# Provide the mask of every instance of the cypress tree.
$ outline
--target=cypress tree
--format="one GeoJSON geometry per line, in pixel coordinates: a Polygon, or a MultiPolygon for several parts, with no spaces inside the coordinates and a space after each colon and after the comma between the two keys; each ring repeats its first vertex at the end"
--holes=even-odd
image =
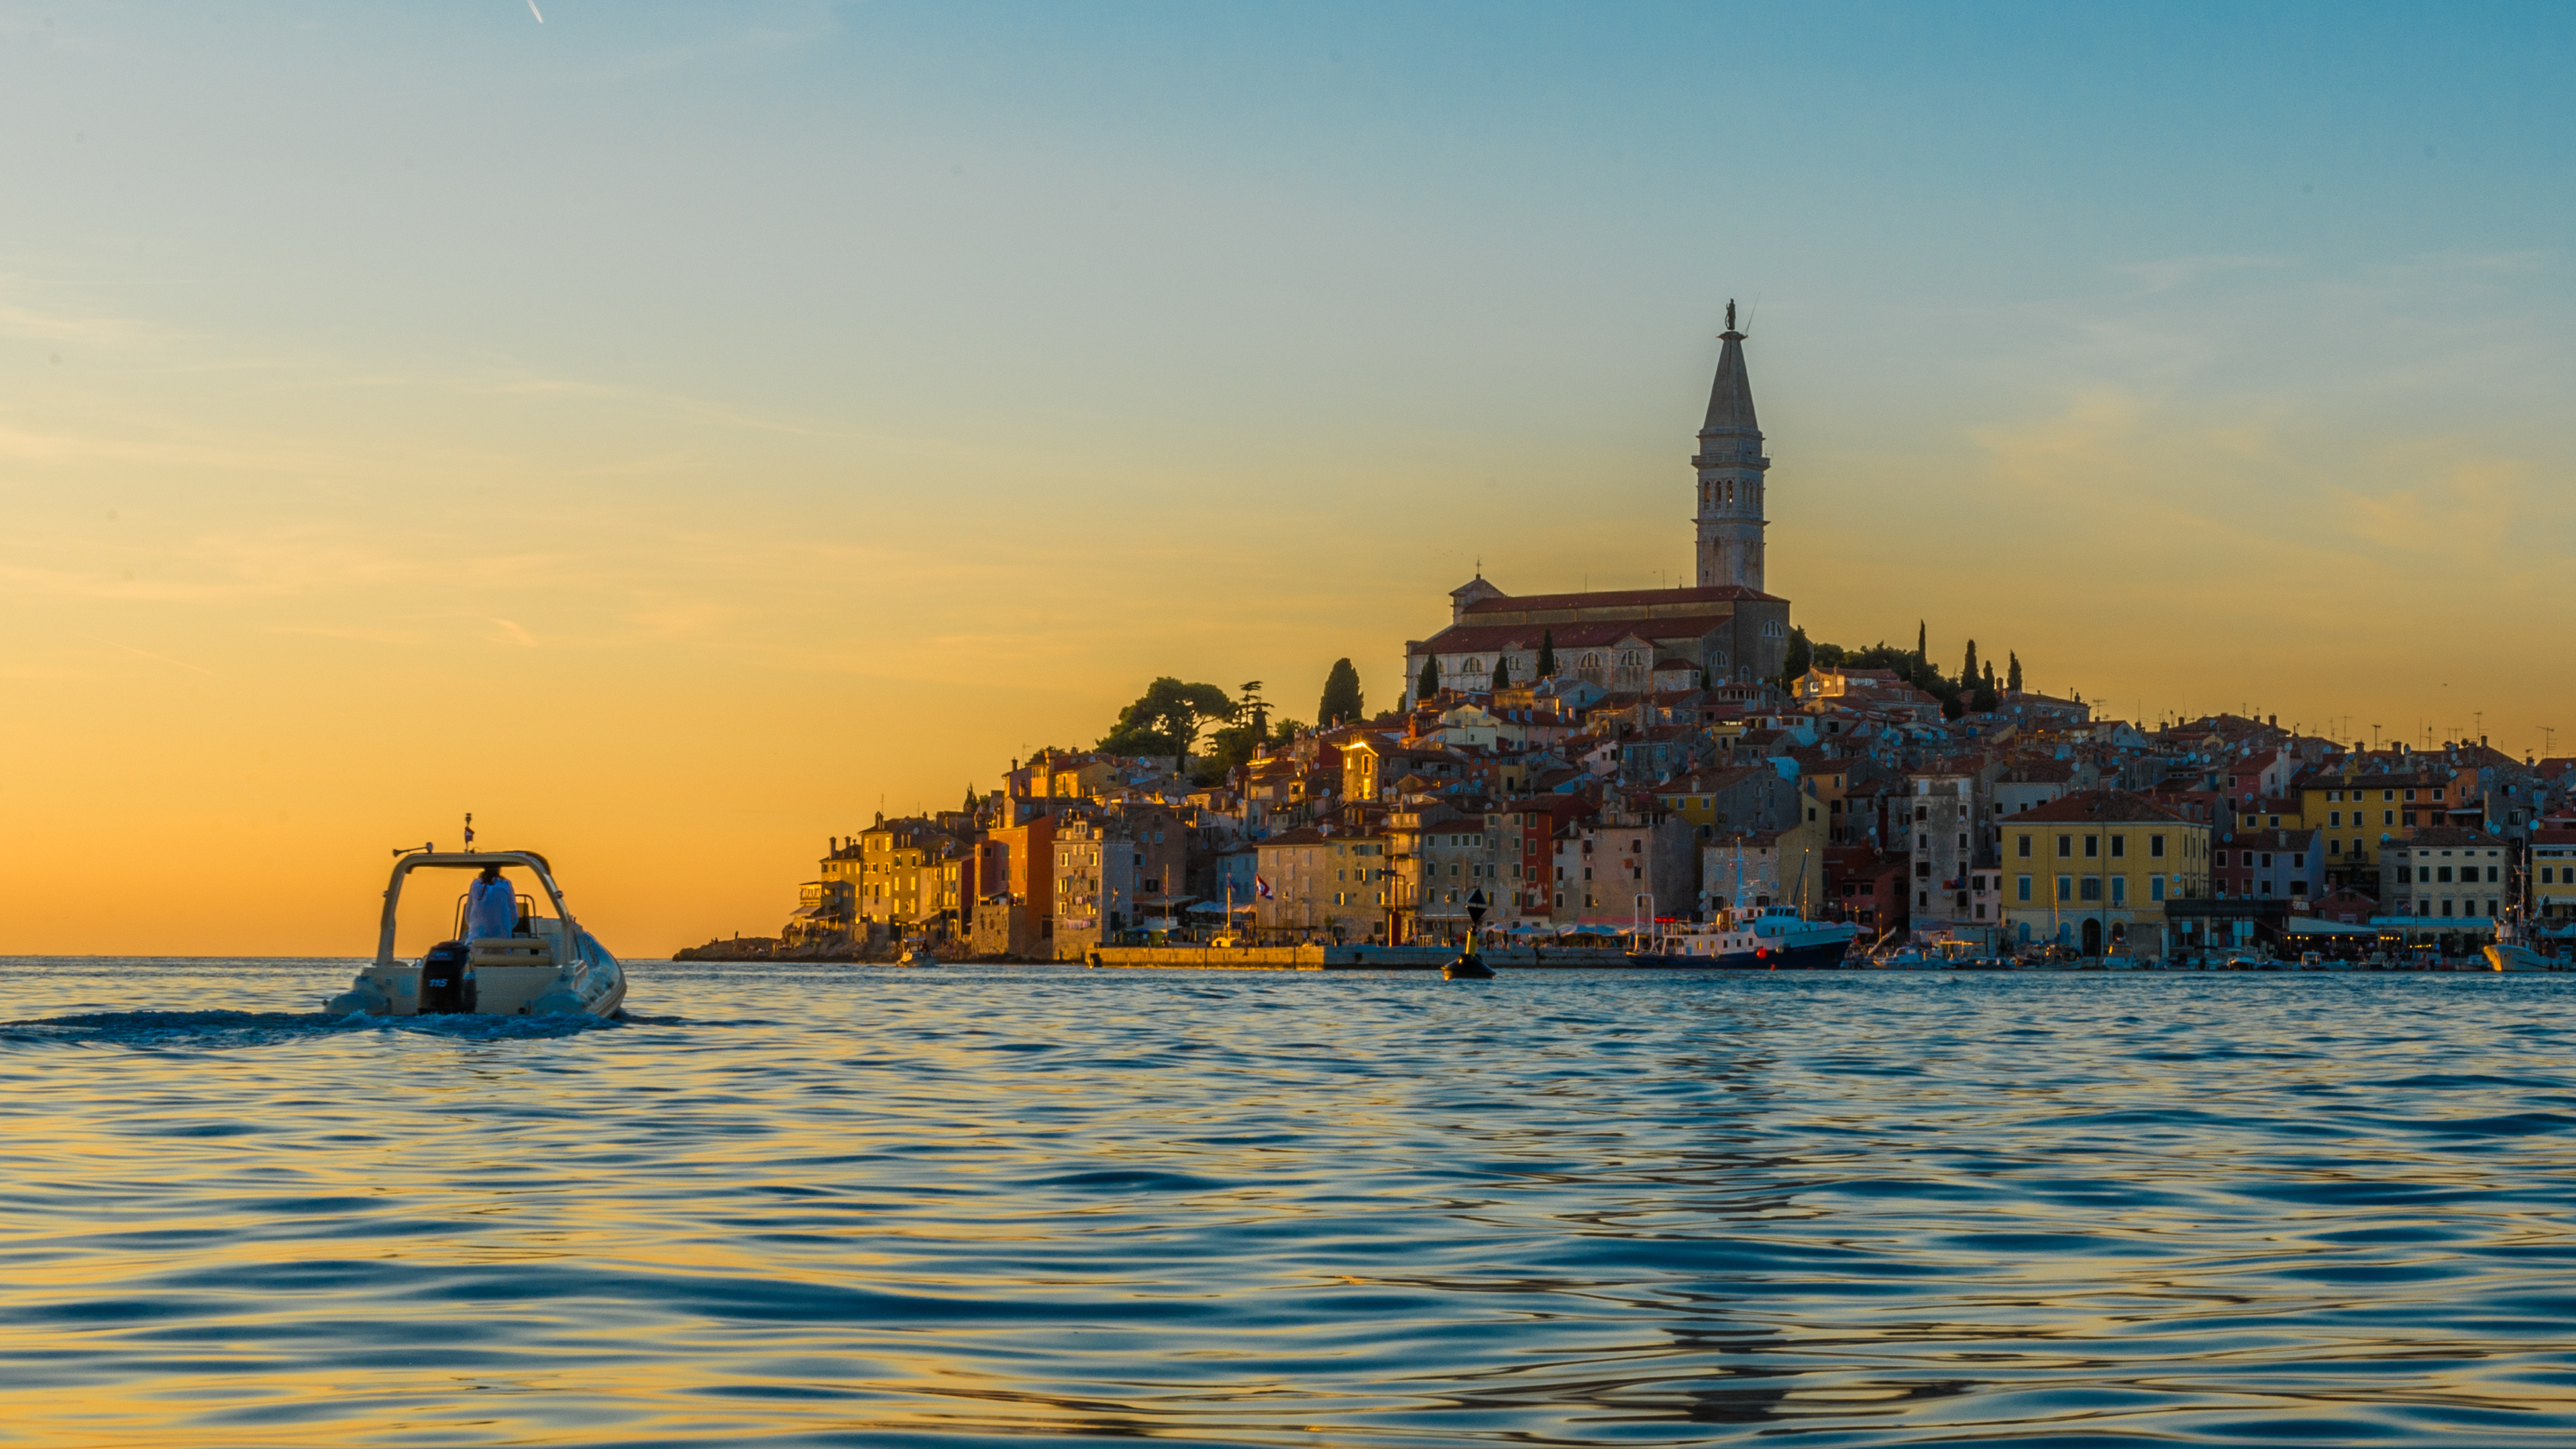
{"type": "Polygon", "coordinates": [[[1436,657],[1426,656],[1416,682],[1415,701],[1417,705],[1429,702],[1439,691],[1436,657]]]}
{"type": "Polygon", "coordinates": [[[1336,661],[1328,675],[1318,707],[1318,726],[1323,727],[1359,719],[1364,709],[1364,699],[1358,675],[1350,660],[1346,657],[1336,661]]]}
{"type": "Polygon", "coordinates": [[[2006,687],[2009,691],[2018,692],[2023,689],[2023,670],[2016,653],[2008,651],[2008,671],[2006,687]]]}
{"type": "Polygon", "coordinates": [[[1498,654],[1492,671],[1490,688],[1498,690],[1508,687],[1509,682],[1507,656],[1498,654]]]}
{"type": "Polygon", "coordinates": [[[1962,689],[1974,690],[1979,678],[1979,671],[1976,644],[1974,639],[1967,640],[1964,668],[1960,677],[1962,689]]]}
{"type": "Polygon", "coordinates": [[[1535,676],[1537,680],[1543,681],[1555,677],[1556,667],[1552,644],[1552,629],[1544,630],[1536,662],[1535,676]]]}
{"type": "Polygon", "coordinates": [[[1788,646],[1784,653],[1784,661],[1780,681],[1783,688],[1789,688],[1813,666],[1815,649],[1802,626],[1793,626],[1788,646]]]}
{"type": "Polygon", "coordinates": [[[1924,622],[1918,619],[1918,644],[1915,652],[1918,659],[1928,661],[1928,631],[1924,622]]]}

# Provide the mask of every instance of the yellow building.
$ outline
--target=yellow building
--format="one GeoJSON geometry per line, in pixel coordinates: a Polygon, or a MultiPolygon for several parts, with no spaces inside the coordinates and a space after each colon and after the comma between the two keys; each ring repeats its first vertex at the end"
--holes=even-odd
{"type": "MultiPolygon", "coordinates": [[[[854,883],[857,917],[867,928],[883,927],[896,935],[957,905],[946,897],[955,889],[943,881],[942,872],[947,859],[964,851],[960,841],[931,821],[919,818],[888,820],[879,817],[877,824],[857,837],[855,873],[840,876],[854,883]]],[[[850,864],[836,851],[836,859],[825,863],[828,875],[835,864],[847,871],[850,864]]]]}
{"type": "Polygon", "coordinates": [[[2531,915],[2560,923],[2576,916],[2576,829],[2543,828],[2534,831],[2531,838],[2529,900],[2531,915]]]}
{"type": "Polygon", "coordinates": [[[2101,789],[2076,792],[2002,821],[2003,912],[2008,944],[2060,943],[2087,955],[2162,956],[2177,943],[2167,903],[2207,897],[2210,863],[2210,829],[2129,791],[2101,789]]]}
{"type": "Polygon", "coordinates": [[[2370,766],[2361,756],[2350,756],[2341,769],[2312,775],[2297,782],[2302,814],[2301,827],[2322,832],[2326,879],[2338,885],[2378,881],[2382,843],[2409,839],[2418,827],[2447,824],[2447,810],[2467,797],[2449,778],[2415,771],[2396,772],[2370,766]]]}

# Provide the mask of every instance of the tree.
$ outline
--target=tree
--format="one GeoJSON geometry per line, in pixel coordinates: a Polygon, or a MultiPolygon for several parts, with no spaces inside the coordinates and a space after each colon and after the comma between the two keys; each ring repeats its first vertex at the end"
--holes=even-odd
{"type": "Polygon", "coordinates": [[[1916,658],[1928,660],[1928,633],[1924,621],[1918,619],[1918,641],[1915,652],[1916,658]]]}
{"type": "Polygon", "coordinates": [[[1350,660],[1346,657],[1336,661],[1329,672],[1318,707],[1318,726],[1329,726],[1361,719],[1364,709],[1364,697],[1358,675],[1350,660]]]}
{"type": "Polygon", "coordinates": [[[1535,680],[1544,681],[1556,676],[1556,667],[1552,642],[1552,629],[1544,630],[1536,661],[1535,680]]]}
{"type": "Polygon", "coordinates": [[[1429,703],[1438,693],[1440,689],[1436,658],[1426,655],[1415,685],[1415,704],[1429,703]]]}
{"type": "Polygon", "coordinates": [[[1963,690],[1973,690],[1979,678],[1978,660],[1975,641],[1971,639],[1967,641],[1964,667],[1959,681],[1963,690]]]}
{"type": "Polygon", "coordinates": [[[1280,720],[1274,728],[1266,728],[1266,703],[1257,699],[1257,684],[1245,687],[1246,701],[1239,705],[1236,722],[1211,731],[1198,768],[1193,773],[1194,780],[1205,785],[1223,784],[1235,768],[1250,763],[1263,745],[1285,745],[1304,727],[1293,721],[1280,720]]]}
{"type": "Polygon", "coordinates": [[[2000,701],[1996,686],[1994,668],[1990,659],[1984,663],[1982,676],[1976,687],[1970,707],[1978,713],[1993,713],[1999,706],[2000,701]]]}
{"type": "Polygon", "coordinates": [[[1814,648],[1803,626],[1793,626],[1779,681],[1783,688],[1789,688],[1813,666],[1814,648]]]}
{"type": "Polygon", "coordinates": [[[2006,687],[2010,692],[2020,692],[2023,687],[2023,670],[2016,653],[2008,652],[2008,673],[2006,687]]]}
{"type": "Polygon", "coordinates": [[[1122,711],[1112,731],[1100,740],[1097,748],[1116,755],[1187,756],[1206,722],[1232,719],[1238,710],[1232,697],[1220,687],[1207,684],[1187,684],[1167,675],[1154,680],[1139,699],[1122,711]]]}
{"type": "Polygon", "coordinates": [[[1500,690],[1509,686],[1507,656],[1498,654],[1492,670],[1490,688],[1494,690],[1500,690]]]}

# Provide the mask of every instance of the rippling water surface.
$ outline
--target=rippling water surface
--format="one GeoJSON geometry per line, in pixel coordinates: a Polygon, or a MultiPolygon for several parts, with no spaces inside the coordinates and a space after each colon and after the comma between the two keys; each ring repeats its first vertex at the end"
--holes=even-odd
{"type": "Polygon", "coordinates": [[[2569,1050],[2576,982],[2529,977],[1617,976],[1512,974],[1487,984],[1382,976],[642,965],[625,1024],[331,1023],[307,1013],[353,969],[337,962],[0,962],[0,1443],[151,1445],[938,1443],[1086,1437],[1240,1444],[1781,1444],[2576,1441],[2576,1065],[2569,1050]]]}

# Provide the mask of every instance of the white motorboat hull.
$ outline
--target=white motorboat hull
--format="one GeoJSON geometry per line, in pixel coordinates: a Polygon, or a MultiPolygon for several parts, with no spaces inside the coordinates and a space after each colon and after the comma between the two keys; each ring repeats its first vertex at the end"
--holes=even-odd
{"type": "Polygon", "coordinates": [[[2497,972],[2559,972],[2569,969],[2566,963],[2543,955],[2525,946],[2508,942],[2488,945],[2482,949],[2489,964],[2497,972]]]}

